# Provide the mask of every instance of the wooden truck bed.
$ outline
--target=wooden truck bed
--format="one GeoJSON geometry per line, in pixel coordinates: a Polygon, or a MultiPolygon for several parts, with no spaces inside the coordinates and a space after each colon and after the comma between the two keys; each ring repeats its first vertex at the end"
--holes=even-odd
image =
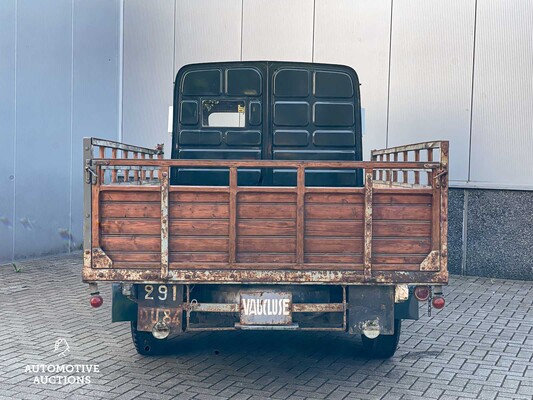
{"type": "Polygon", "coordinates": [[[118,282],[243,283],[394,284],[398,283],[447,284],[447,200],[448,142],[440,141],[373,151],[371,162],[180,160],[163,160],[162,152],[98,139],[84,139],[84,151],[86,163],[84,259],[83,280],[87,282],[109,281],[118,282]],[[228,168],[229,186],[187,186],[169,185],[170,168],[209,167],[228,168]],[[251,167],[294,169],[298,175],[295,187],[241,186],[237,185],[237,171],[251,167]],[[305,170],[314,169],[363,169],[364,187],[305,187],[305,170]]]}

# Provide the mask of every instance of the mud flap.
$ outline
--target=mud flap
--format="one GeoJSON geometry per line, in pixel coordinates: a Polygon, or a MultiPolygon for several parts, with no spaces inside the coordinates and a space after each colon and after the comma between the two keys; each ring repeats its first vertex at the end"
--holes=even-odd
{"type": "Polygon", "coordinates": [[[364,328],[368,324],[376,324],[379,328],[380,334],[391,335],[394,333],[394,311],[395,307],[394,298],[394,286],[348,286],[348,330],[350,334],[361,334],[364,328]]]}
{"type": "Polygon", "coordinates": [[[121,284],[112,284],[112,322],[129,321],[135,321],[137,318],[137,303],[122,294],[121,284]]]}

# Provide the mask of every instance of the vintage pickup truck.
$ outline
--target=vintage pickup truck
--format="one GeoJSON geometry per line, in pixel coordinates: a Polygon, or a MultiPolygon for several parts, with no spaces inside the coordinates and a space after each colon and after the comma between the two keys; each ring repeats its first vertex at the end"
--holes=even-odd
{"type": "Polygon", "coordinates": [[[305,330],[338,331],[362,335],[364,348],[373,357],[391,357],[397,349],[402,319],[418,319],[419,300],[437,309],[444,307],[442,288],[448,281],[447,263],[448,141],[436,141],[372,151],[370,161],[362,161],[361,111],[358,76],[347,66],[266,61],[262,62],[233,62],[187,65],[178,72],[175,83],[173,114],[173,141],[170,159],[164,159],[162,146],[150,149],[94,138],[85,138],[84,245],[83,281],[89,283],[92,307],[99,307],[103,303],[97,284],[107,282],[113,283],[112,321],[131,321],[132,339],[140,354],[165,353],[174,336],[193,331],[246,330],[305,330]]]}

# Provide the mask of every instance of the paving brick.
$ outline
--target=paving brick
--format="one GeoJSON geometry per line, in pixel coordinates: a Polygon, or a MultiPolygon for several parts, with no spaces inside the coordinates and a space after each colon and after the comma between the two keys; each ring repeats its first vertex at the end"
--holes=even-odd
{"type": "Polygon", "coordinates": [[[363,356],[360,338],[339,333],[279,332],[230,332],[187,334],[177,339],[175,352],[165,357],[143,357],[136,354],[130,336],[128,323],[110,323],[110,285],[100,285],[105,301],[100,310],[88,308],[88,288],[81,283],[81,255],[59,256],[21,262],[22,273],[14,273],[12,269],[0,265],[0,282],[7,282],[10,289],[0,290],[0,304],[11,304],[3,309],[0,330],[0,399],[157,399],[230,399],[239,400],[282,399],[421,399],[533,399],[533,321],[532,314],[533,282],[508,281],[469,277],[453,277],[445,291],[447,307],[427,317],[425,304],[421,304],[421,318],[417,321],[405,321],[397,355],[389,360],[368,360],[363,356]],[[49,364],[63,362],[53,350],[57,338],[66,338],[71,350],[64,363],[99,364],[100,373],[91,375],[91,385],[34,385],[33,374],[24,373],[27,364],[49,364]],[[19,315],[29,315],[31,319],[21,319],[19,315]]]}

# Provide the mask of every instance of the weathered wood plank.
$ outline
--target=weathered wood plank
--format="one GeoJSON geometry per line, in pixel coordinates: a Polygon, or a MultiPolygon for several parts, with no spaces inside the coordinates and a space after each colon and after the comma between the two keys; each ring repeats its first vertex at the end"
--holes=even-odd
{"type": "Polygon", "coordinates": [[[332,265],[344,263],[345,264],[351,263],[356,264],[360,264],[362,269],[363,257],[362,253],[347,254],[339,253],[325,254],[309,253],[305,253],[305,263],[327,263],[332,265]]]}
{"type": "Polygon", "coordinates": [[[169,251],[174,252],[228,252],[229,247],[228,242],[228,238],[216,237],[175,237],[173,236],[169,238],[169,251]]]}
{"type": "Polygon", "coordinates": [[[265,220],[243,219],[239,219],[237,222],[237,231],[239,236],[296,236],[296,222],[293,220],[265,220]]]}
{"type": "Polygon", "coordinates": [[[105,202],[113,202],[117,201],[122,202],[160,202],[160,192],[159,187],[154,187],[154,191],[139,191],[134,188],[130,187],[131,190],[127,191],[102,191],[100,199],[105,202]]]}
{"type": "Polygon", "coordinates": [[[339,204],[364,204],[364,193],[357,194],[349,193],[306,193],[305,200],[307,204],[312,203],[339,204]]]}
{"type": "Polygon", "coordinates": [[[160,252],[161,248],[161,243],[160,236],[150,236],[132,235],[116,236],[102,235],[100,239],[101,247],[106,252],[126,251],[139,252],[160,252]]]}
{"type": "Polygon", "coordinates": [[[421,262],[426,258],[427,254],[419,255],[405,255],[383,254],[374,254],[372,259],[374,263],[381,264],[415,264],[420,265],[421,262]]]}
{"type": "Polygon", "coordinates": [[[229,193],[218,193],[190,192],[180,192],[172,191],[169,196],[169,202],[178,202],[201,203],[228,203],[229,199],[229,193]]]}
{"type": "Polygon", "coordinates": [[[330,237],[351,237],[362,238],[364,232],[363,225],[363,221],[333,220],[329,220],[307,219],[305,226],[305,236],[330,237]]]}
{"type": "Polygon", "coordinates": [[[142,217],[151,218],[160,218],[160,202],[154,203],[107,202],[103,202],[101,205],[101,218],[138,218],[142,217]]]}
{"type": "Polygon", "coordinates": [[[258,203],[240,203],[237,208],[237,217],[240,219],[250,218],[248,219],[296,219],[296,204],[276,204],[266,203],[262,204],[258,203]]]}
{"type": "Polygon", "coordinates": [[[261,253],[271,253],[275,252],[282,253],[296,253],[296,237],[238,237],[237,242],[237,252],[240,253],[252,252],[261,253]]]}
{"type": "Polygon", "coordinates": [[[430,205],[432,201],[432,194],[392,194],[376,193],[373,198],[373,203],[376,204],[421,204],[430,205]]]}
{"type": "Polygon", "coordinates": [[[385,205],[375,204],[373,212],[373,220],[420,220],[427,221],[431,220],[431,206],[427,205],[385,205]]]}
{"type": "Polygon", "coordinates": [[[115,218],[102,218],[100,222],[101,234],[126,234],[149,235],[158,235],[161,231],[161,222],[159,219],[143,218],[123,218],[119,219],[115,218]]]}
{"type": "Polygon", "coordinates": [[[431,238],[409,239],[399,239],[377,238],[373,240],[373,250],[375,253],[388,254],[428,254],[431,249],[431,238]]]}
{"type": "Polygon", "coordinates": [[[315,253],[363,253],[363,238],[327,238],[307,237],[305,240],[305,246],[306,254],[315,253]]]}
{"type": "Polygon", "coordinates": [[[307,204],[305,208],[305,219],[318,219],[325,218],[333,220],[363,220],[364,214],[364,206],[361,204],[307,204]]]}
{"type": "Polygon", "coordinates": [[[229,232],[229,224],[228,220],[212,219],[171,219],[169,228],[171,237],[186,236],[228,236],[229,232]]]}
{"type": "Polygon", "coordinates": [[[238,194],[238,203],[243,203],[296,203],[296,194],[290,193],[262,193],[246,192],[242,192],[238,194]]]}
{"type": "Polygon", "coordinates": [[[205,262],[224,263],[228,262],[228,252],[170,252],[169,257],[170,263],[168,268],[172,269],[172,263],[185,262],[205,262]]]}
{"type": "Polygon", "coordinates": [[[254,253],[256,252],[248,253],[243,252],[237,254],[237,261],[241,263],[296,263],[296,255],[289,253],[254,253]]]}
{"type": "Polygon", "coordinates": [[[170,210],[169,214],[171,219],[213,219],[223,219],[229,217],[229,203],[176,203],[174,202],[169,205],[170,210]]]}
{"type": "Polygon", "coordinates": [[[431,233],[431,225],[428,221],[412,222],[408,222],[400,220],[393,221],[374,221],[373,226],[373,238],[384,237],[429,237],[431,233]]]}

